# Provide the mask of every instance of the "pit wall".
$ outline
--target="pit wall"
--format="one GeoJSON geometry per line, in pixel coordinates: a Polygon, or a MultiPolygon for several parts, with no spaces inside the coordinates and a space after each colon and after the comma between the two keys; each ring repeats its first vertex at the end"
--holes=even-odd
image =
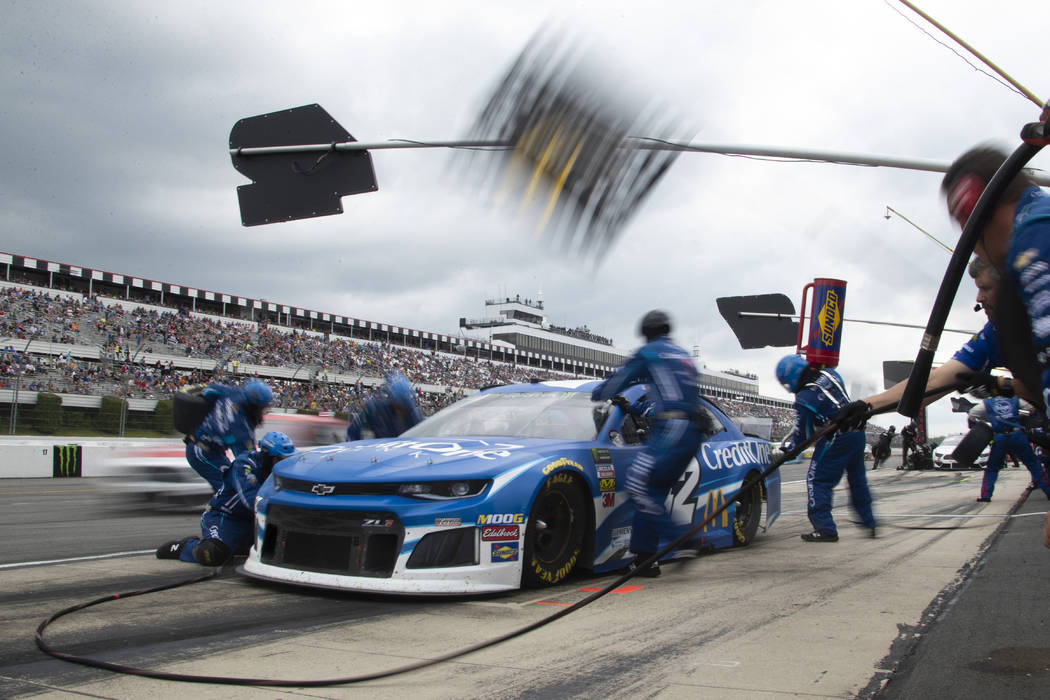
{"type": "Polygon", "coordinates": [[[48,438],[12,437],[8,438],[0,437],[0,478],[67,478],[113,476],[118,474],[117,467],[111,462],[124,451],[146,449],[183,450],[184,445],[181,439],[84,438],[55,436],[48,438]]]}

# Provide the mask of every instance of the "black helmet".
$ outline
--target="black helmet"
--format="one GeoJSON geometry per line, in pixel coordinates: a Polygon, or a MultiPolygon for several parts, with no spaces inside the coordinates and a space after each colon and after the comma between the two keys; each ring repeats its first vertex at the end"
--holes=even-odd
{"type": "Polygon", "coordinates": [[[645,315],[642,320],[640,326],[640,332],[649,342],[659,336],[669,334],[671,330],[670,319],[668,315],[664,312],[659,310],[652,310],[645,315]]]}

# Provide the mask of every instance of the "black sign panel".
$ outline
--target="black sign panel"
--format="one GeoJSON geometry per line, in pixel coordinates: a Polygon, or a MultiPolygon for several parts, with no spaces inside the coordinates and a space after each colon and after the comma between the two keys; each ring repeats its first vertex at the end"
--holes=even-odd
{"type": "Polygon", "coordinates": [[[733,331],[743,349],[751,349],[767,347],[790,347],[797,346],[799,323],[791,317],[795,314],[793,303],[785,294],[764,294],[762,295],[717,298],[716,302],[720,313],[733,331]],[[753,313],[770,315],[758,316],[745,315],[753,313]],[[779,313],[780,317],[772,316],[779,313]]]}
{"type": "MultiPolygon", "coordinates": [[[[243,226],[250,226],[343,213],[340,197],[378,190],[370,155],[367,151],[341,151],[333,149],[327,151],[253,154],[231,153],[233,164],[238,171],[253,180],[253,184],[237,187],[243,226]]],[[[337,143],[354,141],[353,137],[319,105],[314,104],[242,119],[235,124],[230,134],[230,149],[337,143]]]]}

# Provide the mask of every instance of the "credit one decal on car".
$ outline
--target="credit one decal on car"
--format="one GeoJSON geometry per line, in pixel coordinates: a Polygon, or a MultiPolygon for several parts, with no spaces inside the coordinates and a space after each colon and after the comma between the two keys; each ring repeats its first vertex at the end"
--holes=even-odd
{"type": "Polygon", "coordinates": [[[748,442],[722,446],[713,446],[706,442],[701,445],[701,454],[705,463],[710,469],[717,470],[749,465],[754,464],[765,464],[769,462],[771,451],[769,444],[757,442],[748,442]]]}

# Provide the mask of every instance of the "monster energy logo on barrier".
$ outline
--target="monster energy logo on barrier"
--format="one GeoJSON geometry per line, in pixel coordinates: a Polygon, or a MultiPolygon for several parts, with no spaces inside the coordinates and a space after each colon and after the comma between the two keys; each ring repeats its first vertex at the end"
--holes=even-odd
{"type": "Polygon", "coordinates": [[[82,446],[78,444],[69,444],[65,445],[57,445],[53,446],[53,477],[80,477],[82,466],[82,446]]]}

